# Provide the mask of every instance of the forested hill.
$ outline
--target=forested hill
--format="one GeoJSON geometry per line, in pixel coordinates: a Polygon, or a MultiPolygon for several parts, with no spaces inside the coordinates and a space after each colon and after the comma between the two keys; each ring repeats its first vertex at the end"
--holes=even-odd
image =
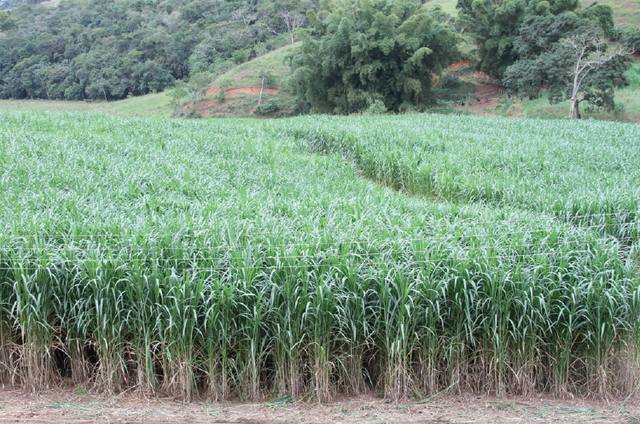
{"type": "Polygon", "coordinates": [[[3,9],[7,9],[22,5],[31,4],[37,4],[41,3],[46,0],[0,0],[0,10],[3,9]]]}
{"type": "MultiPolygon", "coordinates": [[[[194,72],[204,71],[217,72],[257,56],[291,41],[289,31],[305,24],[304,11],[316,6],[317,0],[114,0],[62,0],[54,5],[22,5],[0,13],[0,98],[35,98],[76,100],[85,99],[111,100],[158,91],[194,72]]],[[[0,0],[2,6],[12,5],[20,0],[0,0]]],[[[34,0],[22,0],[23,4],[34,0]]]]}

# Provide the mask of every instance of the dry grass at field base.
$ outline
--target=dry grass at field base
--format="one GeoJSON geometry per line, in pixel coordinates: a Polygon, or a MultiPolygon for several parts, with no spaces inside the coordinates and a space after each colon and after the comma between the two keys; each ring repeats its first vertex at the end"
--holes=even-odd
{"type": "Polygon", "coordinates": [[[224,403],[185,403],[164,399],[147,399],[134,393],[111,397],[94,395],[68,390],[48,391],[33,395],[18,391],[2,390],[0,394],[0,423],[70,423],[74,424],[103,422],[114,423],[148,423],[159,424],[192,423],[196,424],[211,423],[265,424],[288,423],[380,423],[384,422],[405,423],[548,423],[631,423],[640,421],[640,402],[636,399],[630,399],[624,402],[609,402],[578,400],[559,400],[545,397],[527,398],[497,398],[489,396],[449,395],[436,396],[421,402],[390,403],[378,398],[362,396],[324,404],[310,403],[291,403],[274,401],[260,404],[224,403]]]}

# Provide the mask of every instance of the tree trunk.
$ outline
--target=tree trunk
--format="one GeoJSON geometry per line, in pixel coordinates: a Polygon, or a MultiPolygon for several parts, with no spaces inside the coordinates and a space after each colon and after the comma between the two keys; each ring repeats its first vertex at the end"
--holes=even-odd
{"type": "Polygon", "coordinates": [[[262,97],[264,89],[265,81],[265,77],[263,76],[261,80],[261,87],[259,95],[258,105],[260,106],[262,101],[262,97]]]}
{"type": "Polygon", "coordinates": [[[576,97],[572,97],[571,100],[571,118],[577,119],[581,119],[581,117],[579,107],[579,101],[576,97]]]}

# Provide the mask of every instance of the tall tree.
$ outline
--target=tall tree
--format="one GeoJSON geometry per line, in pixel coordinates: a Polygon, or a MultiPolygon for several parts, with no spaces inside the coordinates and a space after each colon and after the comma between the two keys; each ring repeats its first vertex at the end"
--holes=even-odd
{"type": "Polygon", "coordinates": [[[292,61],[292,88],[299,97],[319,112],[349,113],[361,111],[376,103],[382,102],[387,109],[397,110],[410,105],[419,106],[430,100],[431,77],[458,56],[457,35],[438,12],[428,12],[415,0],[335,0],[325,2],[319,13],[310,15],[311,27],[304,37],[302,46],[292,61]]]}
{"type": "Polygon", "coordinates": [[[578,5],[578,0],[458,0],[459,20],[463,28],[471,34],[478,48],[479,64],[479,69],[495,77],[501,78],[505,70],[519,58],[514,44],[520,32],[521,25],[531,16],[542,16],[557,15],[567,11],[574,11],[578,5]]]}
{"type": "Polygon", "coordinates": [[[2,10],[0,10],[0,31],[6,31],[13,28],[14,24],[10,17],[8,13],[2,10]]]}
{"type": "Polygon", "coordinates": [[[579,106],[582,101],[589,101],[595,104],[613,108],[614,102],[614,95],[613,91],[615,80],[622,80],[625,67],[618,67],[618,75],[615,75],[615,65],[625,59],[627,52],[621,49],[612,50],[597,32],[586,32],[563,39],[559,45],[567,49],[571,58],[571,66],[568,74],[570,83],[567,91],[571,106],[571,117],[581,119],[579,106]],[[602,75],[605,70],[613,71],[614,75],[608,74],[602,75]]]}
{"type": "Polygon", "coordinates": [[[263,17],[263,21],[266,27],[274,34],[287,33],[290,40],[291,44],[295,44],[295,33],[307,23],[306,12],[317,9],[318,5],[318,0],[273,0],[262,2],[258,7],[259,14],[263,17]]]}
{"type": "MultiPolygon", "coordinates": [[[[613,48],[607,44],[602,29],[585,20],[577,20],[578,25],[570,30],[566,25],[550,25],[539,27],[540,31],[553,36],[555,27],[558,40],[545,47],[539,48],[535,45],[539,39],[529,25],[526,40],[522,36],[518,41],[521,53],[530,52],[527,56],[508,67],[505,73],[504,82],[509,91],[517,95],[525,95],[531,98],[537,97],[543,92],[548,92],[550,102],[557,102],[566,99],[570,100],[570,115],[574,118],[581,118],[580,104],[586,102],[593,106],[608,109],[614,108],[614,88],[624,83],[624,72],[628,66],[625,49],[613,48]]],[[[557,23],[558,19],[546,20],[548,24],[557,23]]]]}

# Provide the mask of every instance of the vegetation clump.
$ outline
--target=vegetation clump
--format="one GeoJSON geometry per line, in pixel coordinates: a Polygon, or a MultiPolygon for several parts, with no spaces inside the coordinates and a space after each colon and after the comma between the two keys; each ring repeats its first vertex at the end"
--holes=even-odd
{"type": "Polygon", "coordinates": [[[330,2],[311,19],[311,25],[298,54],[293,57],[291,84],[295,93],[319,112],[344,113],[362,112],[375,103],[382,103],[386,109],[396,111],[406,105],[423,106],[431,101],[432,74],[438,73],[459,55],[457,44],[458,36],[438,11],[426,11],[414,0],[339,0],[330,2]]]}
{"type": "Polygon", "coordinates": [[[305,23],[304,11],[315,6],[315,1],[272,0],[261,2],[245,0],[192,0],[188,1],[166,0],[127,0],[112,2],[97,0],[66,0],[54,6],[26,5],[0,13],[0,98],[29,99],[114,100],[161,91],[178,81],[203,73],[219,73],[240,62],[244,62],[289,42],[298,28],[305,23]]]}

